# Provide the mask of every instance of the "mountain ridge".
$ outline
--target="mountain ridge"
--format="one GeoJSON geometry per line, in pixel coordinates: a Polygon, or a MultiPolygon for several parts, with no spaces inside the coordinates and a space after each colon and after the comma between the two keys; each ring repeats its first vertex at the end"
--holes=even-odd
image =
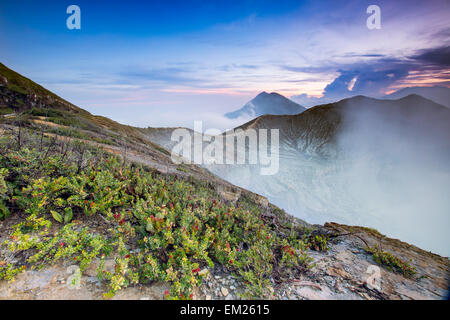
{"type": "Polygon", "coordinates": [[[383,99],[398,99],[412,94],[416,94],[449,108],[450,108],[450,88],[446,87],[437,86],[431,87],[423,87],[418,86],[414,87],[408,87],[402,88],[394,92],[384,96],[383,99]]]}
{"type": "Polygon", "coordinates": [[[384,99],[380,98],[375,98],[362,95],[358,95],[351,97],[342,99],[336,102],[330,103],[320,104],[307,109],[303,112],[298,114],[290,115],[278,115],[268,114],[262,115],[251,120],[235,128],[236,129],[242,129],[244,130],[254,126],[256,122],[257,123],[262,121],[266,119],[292,119],[300,117],[315,112],[319,109],[332,108],[346,108],[350,104],[358,104],[371,103],[390,104],[384,101],[390,101],[402,103],[416,103],[418,99],[422,103],[428,103],[434,107],[442,110],[440,111],[446,111],[445,106],[437,103],[418,94],[410,94],[400,98],[389,100],[384,99]]]}

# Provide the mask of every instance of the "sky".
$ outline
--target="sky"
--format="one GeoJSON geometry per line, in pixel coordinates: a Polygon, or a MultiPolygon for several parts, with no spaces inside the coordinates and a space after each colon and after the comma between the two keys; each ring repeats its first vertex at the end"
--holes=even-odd
{"type": "Polygon", "coordinates": [[[450,86],[450,1],[431,0],[385,1],[300,1],[267,0],[187,1],[164,0],[156,1],[48,1],[0,0],[0,62],[40,84],[69,101],[95,114],[104,115],[122,123],[143,127],[183,126],[192,128],[195,120],[203,120],[206,127],[225,130],[251,119],[226,119],[222,114],[238,109],[262,91],[277,92],[305,105],[334,101],[357,94],[379,97],[406,86],[450,86]],[[66,25],[68,5],[78,5],[81,11],[81,29],[69,30],[66,25]],[[377,4],[381,11],[381,29],[369,29],[366,24],[368,5],[377,4]]]}

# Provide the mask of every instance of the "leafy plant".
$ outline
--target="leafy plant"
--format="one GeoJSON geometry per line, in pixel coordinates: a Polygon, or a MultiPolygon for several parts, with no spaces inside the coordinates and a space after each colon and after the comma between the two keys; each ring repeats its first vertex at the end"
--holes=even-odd
{"type": "Polygon", "coordinates": [[[313,235],[309,237],[308,242],[311,249],[317,251],[328,251],[328,248],[327,237],[322,235],[313,235]]]}
{"type": "Polygon", "coordinates": [[[403,261],[399,258],[388,252],[381,250],[376,244],[372,247],[365,248],[367,252],[371,253],[375,261],[379,264],[385,266],[388,270],[402,274],[408,277],[413,277],[416,273],[415,268],[411,266],[407,263],[403,261]]]}
{"type": "Polygon", "coordinates": [[[291,273],[301,272],[311,261],[306,254],[307,243],[294,231],[288,237],[279,232],[277,225],[261,223],[262,209],[253,200],[243,197],[238,207],[225,203],[208,183],[156,173],[149,169],[135,164],[124,164],[119,158],[91,149],[91,156],[86,166],[80,166],[78,161],[80,157],[75,148],[63,153],[48,146],[44,148],[31,140],[20,150],[0,153],[0,186],[5,204],[14,212],[24,212],[28,217],[13,227],[10,239],[4,243],[15,255],[26,251],[27,260],[21,265],[4,267],[3,278],[12,279],[23,267],[40,268],[61,260],[72,260],[79,264],[82,272],[96,259],[100,259],[98,277],[110,287],[103,297],[110,298],[120,289],[139,282],[164,281],[172,284],[166,299],[191,299],[194,288],[201,284],[206,275],[204,270],[220,263],[238,278],[245,286],[244,296],[250,298],[268,298],[271,292],[271,278],[289,277],[291,273]],[[80,230],[73,221],[96,219],[101,216],[110,226],[105,235],[97,235],[87,226],[80,230]],[[115,270],[106,270],[104,261],[110,255],[115,261],[115,270]],[[5,196],[5,184],[11,195],[5,196]],[[52,151],[42,155],[45,148],[52,151]]]}
{"type": "Polygon", "coordinates": [[[5,177],[8,173],[8,169],[4,168],[0,168],[0,219],[3,219],[9,216],[10,212],[6,205],[6,203],[9,199],[8,195],[7,194],[8,188],[5,181],[5,177]]]}

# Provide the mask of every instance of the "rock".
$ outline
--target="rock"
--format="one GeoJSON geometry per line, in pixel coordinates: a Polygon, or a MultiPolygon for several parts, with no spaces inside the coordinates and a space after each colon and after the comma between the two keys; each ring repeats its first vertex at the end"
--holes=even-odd
{"type": "Polygon", "coordinates": [[[209,274],[209,270],[206,268],[203,269],[197,274],[202,275],[208,275],[209,274]]]}
{"type": "Polygon", "coordinates": [[[225,299],[226,300],[234,300],[234,297],[230,294],[228,294],[225,299]]]}
{"type": "Polygon", "coordinates": [[[317,290],[312,289],[308,287],[304,287],[297,289],[297,295],[298,295],[309,300],[323,300],[323,298],[317,290]]]}
{"type": "Polygon", "coordinates": [[[216,186],[216,190],[221,197],[225,200],[232,202],[236,202],[240,197],[241,195],[241,191],[239,190],[235,190],[229,187],[220,184],[216,186]]]}
{"type": "Polygon", "coordinates": [[[336,280],[334,287],[336,290],[337,291],[342,293],[345,292],[342,288],[340,284],[340,280],[336,280]]]}
{"type": "Polygon", "coordinates": [[[212,296],[210,295],[206,295],[205,298],[205,300],[212,300],[212,296]]]}
{"type": "Polygon", "coordinates": [[[328,270],[329,274],[336,277],[341,277],[345,279],[350,279],[351,277],[352,276],[345,271],[345,270],[338,268],[329,267],[328,270]]]}
{"type": "Polygon", "coordinates": [[[332,297],[332,293],[328,287],[322,285],[321,290],[319,290],[315,288],[314,289],[310,287],[302,287],[297,289],[297,295],[298,295],[309,300],[326,300],[331,298],[332,297]]]}
{"type": "Polygon", "coordinates": [[[225,297],[227,296],[229,292],[227,288],[226,287],[222,287],[221,290],[222,295],[225,297]]]}
{"type": "Polygon", "coordinates": [[[365,299],[368,300],[373,300],[370,296],[365,293],[361,292],[358,293],[365,299]]]}
{"type": "Polygon", "coordinates": [[[101,285],[101,284],[100,280],[96,277],[87,277],[86,281],[89,283],[92,283],[96,285],[101,285]]]}

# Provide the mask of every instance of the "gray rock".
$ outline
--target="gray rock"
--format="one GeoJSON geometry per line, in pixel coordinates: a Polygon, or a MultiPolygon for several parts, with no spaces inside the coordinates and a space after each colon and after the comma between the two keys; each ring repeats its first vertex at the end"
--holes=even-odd
{"type": "Polygon", "coordinates": [[[227,288],[226,287],[222,287],[221,290],[222,295],[225,297],[227,296],[229,292],[227,288]]]}

